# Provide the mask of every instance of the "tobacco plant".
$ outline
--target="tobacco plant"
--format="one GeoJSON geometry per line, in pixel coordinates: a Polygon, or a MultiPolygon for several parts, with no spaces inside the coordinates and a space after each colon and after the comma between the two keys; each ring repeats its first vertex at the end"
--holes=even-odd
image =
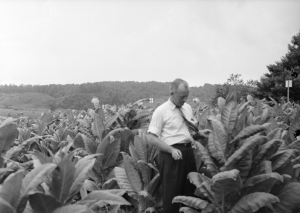
{"type": "MultiPolygon", "coordinates": [[[[54,154],[48,149],[44,147],[47,152],[48,156],[36,150],[28,154],[29,158],[33,159],[30,164],[33,168],[29,166],[26,168],[21,164],[6,157],[7,152],[14,143],[18,135],[17,124],[9,118],[0,125],[1,168],[0,207],[0,212],[11,213],[20,213],[24,212],[29,213],[59,213],[70,212],[81,213],[94,212],[95,207],[110,205],[131,205],[121,196],[124,191],[97,190],[83,196],[78,200],[74,201],[74,197],[81,189],[85,181],[88,177],[88,173],[95,163],[95,155],[90,155],[82,158],[76,161],[74,158],[74,152],[70,151],[74,141],[69,141],[68,144],[62,147],[54,154]]],[[[30,138],[25,141],[20,145],[27,143],[30,138]]]]}
{"type": "Polygon", "coordinates": [[[181,203],[187,206],[181,208],[181,212],[188,212],[192,213],[199,212],[237,213],[264,212],[296,212],[299,208],[300,198],[300,183],[298,182],[300,166],[299,161],[299,141],[290,142],[294,129],[299,128],[299,108],[288,130],[282,128],[275,119],[269,112],[269,107],[258,100],[255,100],[249,97],[247,102],[238,104],[234,90],[227,96],[226,100],[219,98],[218,103],[218,109],[207,108],[199,117],[199,128],[208,128],[212,130],[207,143],[195,142],[197,159],[201,159],[202,165],[208,169],[212,175],[212,179],[202,174],[195,172],[190,173],[187,178],[196,186],[195,197],[178,196],[173,199],[173,202],[181,203]]]}
{"type": "Polygon", "coordinates": [[[161,197],[159,186],[159,174],[158,170],[156,166],[156,157],[158,153],[157,149],[149,144],[147,141],[150,138],[141,129],[138,136],[137,134],[134,138],[134,143],[129,145],[130,155],[126,153],[122,153],[124,161],[123,167],[115,167],[114,171],[115,177],[114,181],[116,181],[119,187],[127,191],[129,196],[138,201],[137,205],[140,212],[156,212],[155,208],[161,207],[162,202],[161,197]]]}

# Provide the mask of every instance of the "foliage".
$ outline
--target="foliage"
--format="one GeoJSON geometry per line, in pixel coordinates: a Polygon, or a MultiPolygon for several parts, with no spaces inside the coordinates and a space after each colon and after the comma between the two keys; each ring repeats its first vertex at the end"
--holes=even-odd
{"type": "MultiPolygon", "coordinates": [[[[296,35],[292,37],[291,44],[288,45],[288,52],[282,57],[280,61],[277,61],[273,64],[267,66],[269,72],[264,74],[257,86],[258,86],[257,93],[258,97],[265,98],[269,96],[276,97],[278,102],[282,96],[286,96],[285,79],[290,78],[291,72],[287,71],[292,69],[299,74],[300,70],[300,30],[296,35]]],[[[290,94],[290,98],[295,101],[300,101],[300,96],[298,92],[300,88],[300,82],[299,77],[295,79],[294,78],[292,87],[289,90],[290,94]]]]}
{"type": "Polygon", "coordinates": [[[137,201],[138,205],[138,209],[142,212],[147,211],[147,209],[154,209],[161,206],[162,202],[158,182],[159,184],[159,175],[155,160],[158,153],[156,148],[150,145],[147,141],[150,138],[141,129],[138,135],[135,136],[133,145],[132,142],[129,147],[130,155],[122,153],[124,161],[124,168],[116,167],[114,170],[117,182],[120,188],[126,190],[130,191],[130,196],[137,201]]]}
{"type": "MultiPolygon", "coordinates": [[[[53,101],[58,104],[59,108],[72,109],[82,109],[85,107],[91,108],[90,100],[94,96],[101,100],[101,105],[103,104],[118,105],[132,103],[140,99],[147,97],[154,98],[156,103],[162,103],[162,101],[166,100],[169,95],[169,82],[137,82],[129,81],[127,82],[101,82],[78,84],[71,84],[61,85],[57,84],[43,85],[0,85],[0,93],[26,93],[31,92],[47,94],[54,98],[53,101]]],[[[208,103],[215,92],[215,86],[210,84],[205,84],[204,86],[194,87],[190,87],[190,103],[194,97],[200,98],[201,102],[208,103]]]]}
{"type": "Polygon", "coordinates": [[[158,150],[146,143],[147,136],[141,130],[146,128],[153,110],[141,110],[142,103],[150,100],[144,99],[120,109],[107,105],[104,110],[95,102],[94,108],[86,111],[69,110],[64,113],[60,112],[44,112],[39,119],[31,120],[26,117],[8,118],[0,124],[0,149],[2,154],[0,158],[0,180],[2,184],[0,188],[0,212],[34,212],[98,212],[104,208],[109,208],[108,212],[117,212],[121,205],[134,205],[142,211],[155,212],[155,207],[159,207],[161,203],[158,184],[159,176],[155,161],[158,150]],[[124,172],[126,178],[135,190],[135,196],[132,196],[133,191],[123,187],[118,169],[124,172]],[[131,178],[139,178],[141,188],[137,188],[131,178]],[[129,152],[132,156],[136,153],[135,157],[130,157],[129,152]],[[158,196],[159,203],[155,202],[158,196]]]}
{"type": "Polygon", "coordinates": [[[299,129],[300,109],[299,105],[291,109],[292,112],[287,113],[288,104],[279,106],[275,100],[272,103],[275,109],[270,106],[265,102],[254,99],[250,96],[247,97],[248,102],[242,101],[238,102],[236,91],[232,89],[225,99],[219,98],[217,110],[211,108],[206,112],[198,115],[199,120],[206,119],[205,128],[209,128],[212,132],[209,137],[207,144],[196,143],[195,147],[200,156],[197,160],[201,160],[212,175],[212,179],[206,176],[197,172],[193,172],[188,175],[188,179],[196,186],[195,197],[189,197],[179,196],[174,198],[173,202],[184,203],[187,207],[180,209],[184,212],[214,212],[218,213],[257,212],[293,212],[298,210],[299,196],[299,173],[300,169],[298,156],[300,150],[298,145],[299,141],[295,139],[293,131],[299,129]],[[290,126],[285,122],[277,121],[286,116],[291,120],[290,126]]]}
{"type": "Polygon", "coordinates": [[[235,87],[237,91],[237,98],[239,101],[242,97],[243,98],[245,99],[248,94],[252,94],[251,95],[255,94],[256,90],[256,86],[258,82],[253,80],[249,80],[245,83],[241,78],[241,74],[231,74],[230,76],[224,84],[217,84],[216,87],[216,92],[215,96],[211,99],[211,103],[214,107],[216,105],[219,97],[226,98],[226,97],[229,93],[232,87],[235,87]]]}
{"type": "Polygon", "coordinates": [[[51,100],[52,101],[48,101],[47,105],[49,109],[53,112],[59,107],[57,103],[56,102],[51,100]]]}

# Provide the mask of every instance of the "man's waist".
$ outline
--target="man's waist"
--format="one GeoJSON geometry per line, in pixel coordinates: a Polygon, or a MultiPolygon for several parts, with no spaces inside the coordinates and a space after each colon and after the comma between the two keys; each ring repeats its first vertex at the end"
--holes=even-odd
{"type": "Polygon", "coordinates": [[[174,137],[170,136],[166,137],[160,137],[161,140],[165,143],[169,145],[177,144],[182,143],[187,143],[193,141],[193,138],[189,135],[179,135],[174,137]]]}
{"type": "Polygon", "coordinates": [[[172,146],[176,147],[174,146],[180,147],[178,146],[183,147],[191,147],[192,141],[192,140],[193,139],[190,138],[186,139],[177,143],[170,145],[172,146]]]}
{"type": "Polygon", "coordinates": [[[192,145],[192,143],[190,142],[188,143],[179,143],[171,145],[171,146],[175,148],[182,147],[191,147],[192,145]]]}

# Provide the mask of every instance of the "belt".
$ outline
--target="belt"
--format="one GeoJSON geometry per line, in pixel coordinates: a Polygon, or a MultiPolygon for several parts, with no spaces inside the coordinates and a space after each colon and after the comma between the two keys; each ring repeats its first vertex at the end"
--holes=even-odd
{"type": "Polygon", "coordinates": [[[176,147],[191,147],[192,145],[190,142],[188,143],[180,143],[174,144],[171,146],[176,147]]]}

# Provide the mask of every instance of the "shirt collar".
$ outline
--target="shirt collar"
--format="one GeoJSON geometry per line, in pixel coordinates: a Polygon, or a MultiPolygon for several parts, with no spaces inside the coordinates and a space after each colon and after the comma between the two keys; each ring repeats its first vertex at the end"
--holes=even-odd
{"type": "Polygon", "coordinates": [[[168,102],[172,110],[173,110],[177,107],[176,106],[170,99],[169,97],[168,102]]]}

